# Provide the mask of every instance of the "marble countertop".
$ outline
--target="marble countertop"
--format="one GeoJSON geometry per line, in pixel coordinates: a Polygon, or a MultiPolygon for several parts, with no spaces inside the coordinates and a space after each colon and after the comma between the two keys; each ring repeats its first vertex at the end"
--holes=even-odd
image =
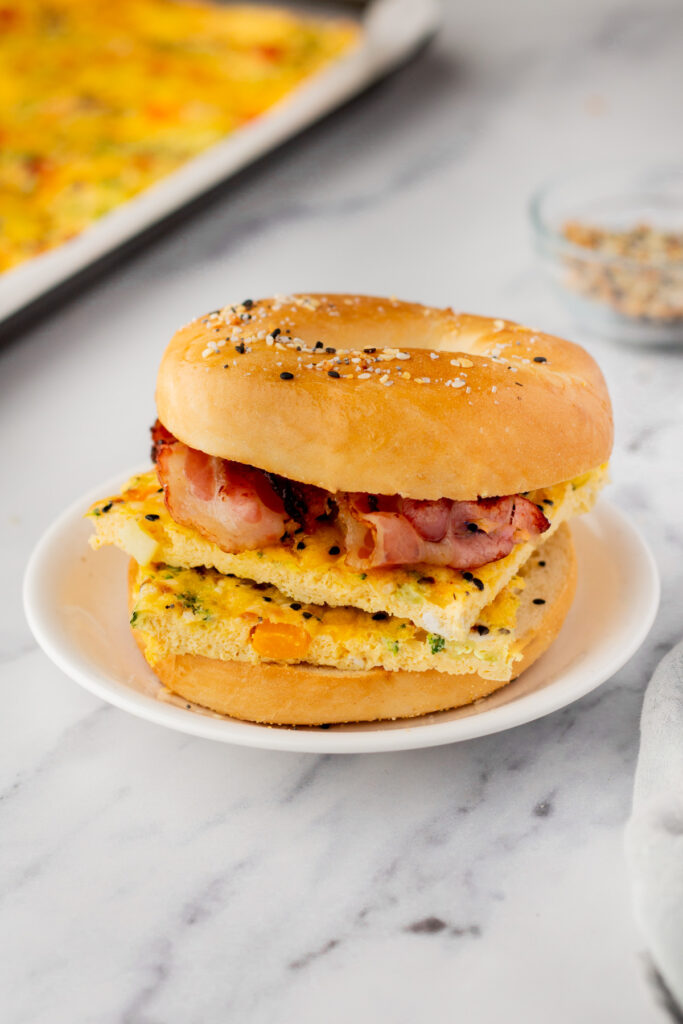
{"type": "Polygon", "coordinates": [[[633,1024],[667,1019],[650,982],[646,951],[633,921],[622,849],[637,749],[641,697],[653,665],[682,632],[683,570],[682,352],[628,349],[577,332],[540,280],[529,244],[526,203],[537,183],[573,161],[673,157],[680,143],[683,7],[674,0],[484,2],[447,5],[440,38],[411,66],[216,194],[203,207],[0,350],[0,435],[3,439],[0,552],[4,580],[0,621],[0,849],[3,925],[0,941],[0,1018],[7,1024],[113,1022],[124,1024],[435,1021],[633,1024]],[[25,562],[40,532],[74,496],[146,457],[158,357],[175,326],[228,300],[281,291],[348,290],[401,296],[521,320],[581,339],[603,365],[613,396],[618,430],[610,498],[629,512],[651,542],[663,579],[663,604],[650,637],[632,662],[594,693],[554,715],[507,733],[448,747],[407,753],[347,757],[291,755],[225,747],[166,731],[103,704],[71,683],[35,646],[20,608],[20,583],[25,562]]]}

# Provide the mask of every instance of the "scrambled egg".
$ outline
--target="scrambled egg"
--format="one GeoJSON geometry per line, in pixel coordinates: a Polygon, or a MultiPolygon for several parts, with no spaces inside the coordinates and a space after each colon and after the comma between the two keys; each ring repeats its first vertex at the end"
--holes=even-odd
{"type": "MultiPolygon", "coordinates": [[[[533,542],[517,545],[509,555],[468,575],[446,567],[386,568],[358,572],[345,565],[342,537],[334,526],[327,526],[304,538],[305,548],[277,545],[259,550],[228,554],[194,530],[175,523],[168,514],[154,470],[130,480],[120,495],[96,503],[89,512],[97,533],[90,541],[94,548],[114,543],[143,566],[153,562],[185,568],[201,566],[261,584],[271,584],[292,601],[321,606],[348,606],[371,613],[385,613],[410,622],[426,632],[455,641],[468,641],[471,629],[490,605],[486,615],[495,614],[494,598],[511,582],[537,545],[533,542]],[[335,546],[342,550],[337,556],[328,552],[335,546]]],[[[530,499],[542,505],[552,527],[538,541],[544,544],[562,522],[589,509],[606,478],[606,465],[577,479],[528,494],[530,499]]],[[[484,625],[499,626],[495,620],[484,625]]]]}
{"type": "Polygon", "coordinates": [[[306,17],[270,7],[205,3],[191,0],[3,0],[0,17],[0,271],[69,240],[97,218],[166,175],[237,128],[258,117],[294,90],[302,81],[351,48],[358,41],[358,27],[351,21],[306,17]]]}
{"type": "Polygon", "coordinates": [[[406,619],[390,617],[378,620],[356,608],[319,606],[294,602],[271,586],[219,574],[214,570],[176,568],[161,564],[138,566],[134,583],[131,623],[143,642],[146,659],[152,664],[171,654],[199,654],[216,660],[303,662],[349,670],[362,670],[377,667],[421,671],[434,669],[453,674],[476,673],[492,680],[510,680],[514,661],[521,657],[516,645],[514,630],[524,581],[518,576],[504,589],[465,641],[450,641],[437,634],[429,634],[406,619]]]}

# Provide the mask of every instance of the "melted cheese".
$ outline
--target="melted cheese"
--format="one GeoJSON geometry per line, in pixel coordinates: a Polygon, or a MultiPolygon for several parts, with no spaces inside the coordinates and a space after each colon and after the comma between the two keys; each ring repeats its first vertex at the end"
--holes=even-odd
{"type": "MultiPolygon", "coordinates": [[[[230,555],[192,529],[174,523],[167,511],[156,475],[153,471],[131,479],[120,495],[98,502],[88,513],[97,528],[91,545],[115,544],[138,560],[182,567],[203,566],[259,583],[271,584],[295,602],[336,607],[347,606],[371,613],[382,612],[411,622],[423,630],[457,641],[467,641],[472,627],[488,606],[488,614],[495,614],[494,600],[528,560],[537,543],[518,544],[508,556],[477,569],[474,580],[467,580],[460,571],[443,567],[389,568],[358,572],[345,565],[342,538],[335,526],[325,526],[304,540],[305,549],[280,545],[230,555]],[[131,523],[153,543],[143,545],[139,537],[131,546],[131,523]],[[329,555],[329,549],[336,545],[342,550],[339,555],[329,555]],[[136,557],[144,549],[144,559],[136,557]]],[[[589,509],[606,478],[606,466],[580,478],[529,494],[530,499],[542,504],[552,527],[537,541],[544,544],[562,522],[589,509]]]]}

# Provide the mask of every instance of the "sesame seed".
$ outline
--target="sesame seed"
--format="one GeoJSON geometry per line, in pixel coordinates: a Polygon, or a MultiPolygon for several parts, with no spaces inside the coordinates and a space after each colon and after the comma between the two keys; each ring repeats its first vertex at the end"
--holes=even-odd
{"type": "Polygon", "coordinates": [[[335,354],[336,352],[336,348],[327,346],[324,351],[329,354],[335,354]]]}
{"type": "Polygon", "coordinates": [[[409,353],[399,352],[401,351],[397,352],[395,357],[400,360],[407,360],[411,358],[411,357],[409,353]]]}
{"type": "MultiPolygon", "coordinates": [[[[145,515],[145,519],[152,522],[157,521],[160,517],[158,514],[150,513],[145,515]]],[[[105,509],[102,510],[105,511],[105,509]]]]}
{"type": "Polygon", "coordinates": [[[376,621],[383,621],[389,618],[389,614],[385,611],[379,611],[372,614],[372,619],[376,621]]]}
{"type": "Polygon", "coordinates": [[[340,547],[337,545],[332,545],[328,550],[328,554],[333,555],[338,555],[340,552],[340,547]]]}
{"type": "Polygon", "coordinates": [[[547,362],[547,361],[546,357],[541,356],[537,356],[535,357],[534,357],[533,361],[537,363],[543,363],[547,362]]]}
{"type": "Polygon", "coordinates": [[[301,609],[302,606],[299,602],[295,602],[290,604],[290,608],[293,610],[297,611],[301,609]]]}
{"type": "Polygon", "coordinates": [[[439,354],[435,352],[430,352],[429,354],[431,359],[434,360],[438,359],[439,358],[439,354]]]}
{"type": "Polygon", "coordinates": [[[368,379],[372,376],[370,372],[363,372],[358,375],[357,379],[359,380],[363,380],[368,379]]]}
{"type": "Polygon", "coordinates": [[[376,348],[372,347],[367,347],[362,350],[366,354],[373,354],[377,351],[376,348]]]}
{"type": "Polygon", "coordinates": [[[334,370],[329,370],[328,372],[328,376],[332,378],[338,379],[341,376],[338,371],[334,370]]]}
{"type": "Polygon", "coordinates": [[[545,599],[539,598],[537,598],[532,600],[535,605],[541,605],[546,604],[545,599]]]}
{"type": "Polygon", "coordinates": [[[473,577],[472,581],[475,586],[481,591],[485,590],[484,589],[484,585],[480,578],[474,577],[473,577]]]}
{"type": "Polygon", "coordinates": [[[280,379],[285,380],[290,380],[294,379],[294,374],[290,372],[286,371],[284,371],[280,373],[280,379]]]}

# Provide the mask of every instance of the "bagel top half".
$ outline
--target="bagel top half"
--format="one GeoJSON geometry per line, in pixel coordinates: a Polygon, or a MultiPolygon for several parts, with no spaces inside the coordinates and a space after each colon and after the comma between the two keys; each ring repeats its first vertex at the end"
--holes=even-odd
{"type": "Polygon", "coordinates": [[[156,395],[159,419],[181,442],[206,453],[250,465],[331,491],[359,491],[424,499],[448,498],[463,500],[525,492],[579,476],[607,461],[613,441],[612,413],[604,378],[592,357],[578,345],[510,322],[388,299],[350,295],[294,295],[227,306],[190,323],[175,334],[161,360],[156,395]]]}

